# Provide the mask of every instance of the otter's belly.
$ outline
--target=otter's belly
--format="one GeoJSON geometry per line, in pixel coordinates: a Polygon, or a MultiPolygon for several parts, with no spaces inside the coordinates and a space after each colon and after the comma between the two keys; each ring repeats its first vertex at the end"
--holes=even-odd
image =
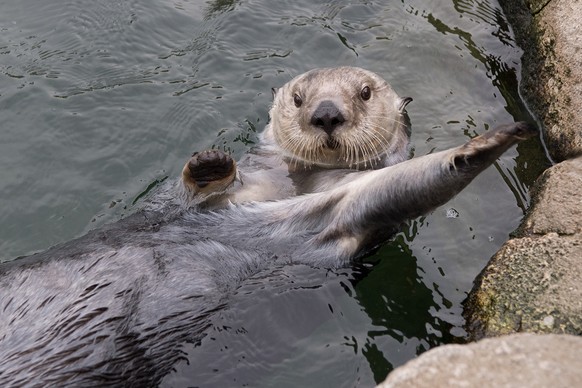
{"type": "Polygon", "coordinates": [[[254,171],[242,171],[241,176],[242,184],[234,188],[229,198],[230,202],[238,203],[253,202],[251,201],[261,202],[289,198],[297,195],[297,189],[293,181],[283,167],[273,169],[254,171]]]}
{"type": "Polygon", "coordinates": [[[81,238],[26,258],[3,264],[0,270],[0,387],[16,383],[24,385],[89,386],[110,385],[155,386],[181,357],[180,347],[185,343],[197,343],[208,326],[211,314],[222,306],[225,296],[244,279],[262,268],[270,256],[257,250],[248,251],[240,244],[223,243],[200,230],[200,225],[192,224],[181,226],[150,213],[141,212],[121,221],[92,232],[81,238]]]}

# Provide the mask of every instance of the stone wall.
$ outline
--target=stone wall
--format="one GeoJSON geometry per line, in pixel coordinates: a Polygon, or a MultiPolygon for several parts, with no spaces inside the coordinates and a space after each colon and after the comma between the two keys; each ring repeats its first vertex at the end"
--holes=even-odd
{"type": "Polygon", "coordinates": [[[392,372],[380,387],[477,387],[482,385],[506,387],[577,387],[582,381],[582,271],[582,0],[499,0],[513,29],[517,42],[523,50],[521,93],[541,125],[550,156],[556,164],[543,173],[532,190],[532,203],[527,215],[512,239],[505,243],[479,276],[465,304],[464,313],[469,339],[478,342],[466,345],[446,345],[429,351],[392,372]]]}
{"type": "Polygon", "coordinates": [[[543,2],[531,0],[501,0],[505,12],[514,29],[518,43],[524,50],[522,61],[522,94],[535,114],[541,121],[549,152],[556,164],[541,175],[532,191],[532,204],[524,221],[512,240],[507,242],[491,260],[477,280],[465,306],[467,327],[472,339],[524,331],[533,332],[582,334],[582,20],[582,2],[578,0],[552,0],[543,2]]]}

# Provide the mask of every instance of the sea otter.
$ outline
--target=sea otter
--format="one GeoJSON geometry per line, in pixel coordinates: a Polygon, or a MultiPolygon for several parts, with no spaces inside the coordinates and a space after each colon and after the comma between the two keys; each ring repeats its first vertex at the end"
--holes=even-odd
{"type": "Polygon", "coordinates": [[[199,341],[209,326],[212,314],[223,307],[231,293],[247,278],[270,266],[299,262],[332,267],[345,265],[389,238],[402,222],[425,213],[449,200],[512,145],[535,134],[536,130],[523,122],[492,129],[459,147],[372,170],[348,171],[329,189],[278,200],[225,205],[221,208],[210,210],[189,207],[166,190],[154,198],[151,205],[122,220],[90,232],[84,236],[41,253],[0,265],[0,386],[156,386],[181,357],[184,344],[199,341]]]}
{"type": "Polygon", "coordinates": [[[218,150],[208,150],[194,154],[184,167],[182,174],[183,197],[185,202],[209,208],[223,207],[228,203],[282,199],[301,194],[324,191],[341,184],[344,177],[356,170],[375,169],[393,165],[409,158],[410,123],[405,108],[413,100],[408,97],[400,98],[385,80],[375,73],[356,67],[315,69],[296,77],[279,89],[274,89],[274,99],[269,115],[271,120],[261,135],[259,144],[237,164],[229,156],[218,150]]]}

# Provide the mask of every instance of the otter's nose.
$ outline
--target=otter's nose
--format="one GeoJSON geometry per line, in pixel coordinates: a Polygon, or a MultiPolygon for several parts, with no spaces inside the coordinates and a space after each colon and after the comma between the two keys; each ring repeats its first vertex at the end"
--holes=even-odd
{"type": "Polygon", "coordinates": [[[311,124],[320,128],[324,131],[329,135],[340,125],[345,122],[345,118],[343,116],[341,112],[333,102],[328,100],[326,100],[321,102],[313,114],[311,118],[311,124]]]}

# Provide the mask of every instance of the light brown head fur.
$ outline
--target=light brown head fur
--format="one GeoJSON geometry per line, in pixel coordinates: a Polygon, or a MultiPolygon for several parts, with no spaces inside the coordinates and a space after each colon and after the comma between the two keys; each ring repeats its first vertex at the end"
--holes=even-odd
{"type": "Polygon", "coordinates": [[[295,78],[276,91],[270,112],[271,122],[267,127],[263,139],[280,147],[291,163],[328,168],[377,168],[398,163],[407,159],[409,155],[408,143],[410,131],[405,109],[411,98],[399,98],[386,81],[376,74],[360,68],[350,67],[338,67],[312,70],[295,78]],[[322,122],[318,117],[323,117],[327,122],[322,122]]]}

